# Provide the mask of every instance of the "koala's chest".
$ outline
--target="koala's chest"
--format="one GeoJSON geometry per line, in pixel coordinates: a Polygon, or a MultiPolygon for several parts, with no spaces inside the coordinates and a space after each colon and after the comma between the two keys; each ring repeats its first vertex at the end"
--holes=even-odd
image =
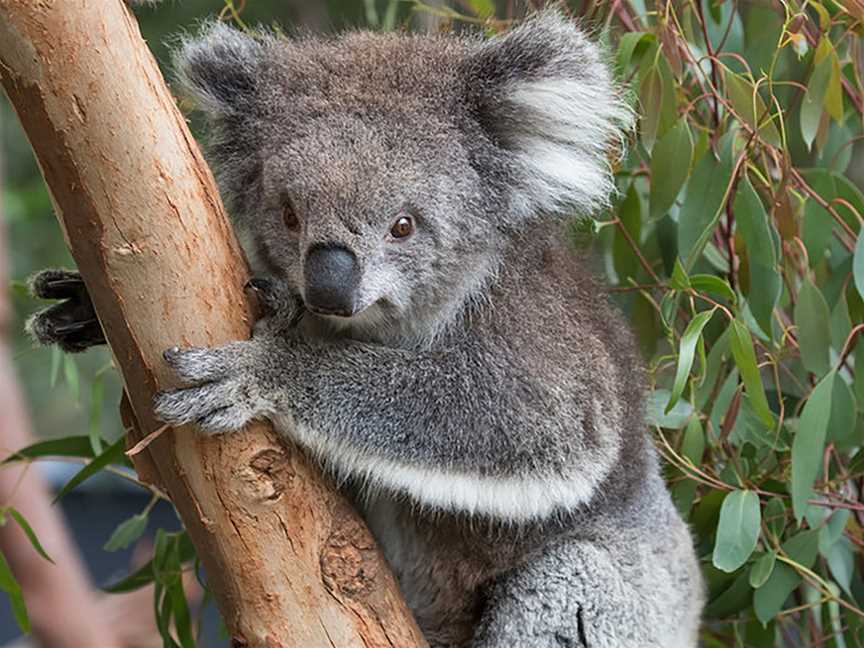
{"type": "Polygon", "coordinates": [[[395,573],[407,602],[431,647],[453,648],[469,645],[483,609],[483,602],[486,588],[496,576],[513,568],[520,562],[521,551],[514,551],[512,546],[498,547],[490,538],[467,531],[461,523],[444,514],[419,518],[410,504],[381,496],[360,506],[365,518],[395,573]]]}

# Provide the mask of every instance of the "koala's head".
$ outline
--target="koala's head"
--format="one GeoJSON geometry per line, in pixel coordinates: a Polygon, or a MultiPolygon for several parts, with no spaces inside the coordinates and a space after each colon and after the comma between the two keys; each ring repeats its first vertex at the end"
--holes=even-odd
{"type": "Polygon", "coordinates": [[[185,42],[176,55],[179,80],[212,123],[208,153],[233,216],[252,239],[257,257],[273,272],[292,282],[312,312],[355,326],[391,326],[420,335],[445,325],[489,281],[513,233],[532,227],[541,218],[598,208],[613,189],[606,155],[630,119],[596,47],[573,24],[555,12],[543,12],[501,36],[486,41],[473,37],[348,33],[338,37],[289,39],[269,34],[248,35],[219,24],[207,26],[201,35],[185,42]]]}

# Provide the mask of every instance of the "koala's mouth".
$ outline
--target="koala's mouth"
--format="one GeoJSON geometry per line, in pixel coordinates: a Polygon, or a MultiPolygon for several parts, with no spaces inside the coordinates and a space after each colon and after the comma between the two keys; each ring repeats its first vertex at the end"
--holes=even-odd
{"type": "Polygon", "coordinates": [[[335,310],[318,307],[307,307],[308,310],[317,315],[329,317],[334,317],[342,319],[352,318],[358,311],[335,310]]]}
{"type": "Polygon", "coordinates": [[[366,311],[368,304],[358,306],[350,310],[341,308],[329,308],[318,305],[307,305],[306,308],[311,312],[317,315],[332,318],[337,318],[340,320],[348,320],[366,311]]]}

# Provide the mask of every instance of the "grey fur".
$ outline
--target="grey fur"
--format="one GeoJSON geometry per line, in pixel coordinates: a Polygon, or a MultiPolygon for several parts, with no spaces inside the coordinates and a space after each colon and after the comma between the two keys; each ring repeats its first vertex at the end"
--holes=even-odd
{"type": "Polygon", "coordinates": [[[165,355],[187,387],[159,395],[156,412],[168,423],[196,422],[212,433],[236,429],[255,417],[268,417],[336,473],[364,510],[431,645],[488,647],[694,648],[703,600],[701,577],[689,535],[665,490],[642,416],[643,372],[631,336],[563,235],[562,217],[576,209],[592,211],[605,202],[612,188],[606,155],[631,120],[596,46],[558,13],[546,11],[500,37],[485,41],[471,37],[349,33],[333,39],[243,35],[222,25],[210,25],[177,52],[178,80],[211,120],[210,157],[239,226],[247,234],[260,269],[271,278],[254,285],[267,311],[251,339],[212,349],[171,349],[165,355]],[[361,271],[352,318],[337,318],[304,310],[304,260],[310,248],[340,245],[355,255],[361,271]],[[387,233],[399,214],[412,216],[417,231],[403,241],[387,233]],[[281,214],[289,201],[300,225],[295,232],[286,227],[281,214]]]}

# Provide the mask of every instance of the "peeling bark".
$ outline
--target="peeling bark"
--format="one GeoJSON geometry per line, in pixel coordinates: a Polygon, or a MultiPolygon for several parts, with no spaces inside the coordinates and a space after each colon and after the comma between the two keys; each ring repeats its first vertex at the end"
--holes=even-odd
{"type": "MultiPolygon", "coordinates": [[[[125,384],[129,402],[125,417],[142,436],[159,428],[150,408],[155,391],[174,386],[161,358],[162,349],[175,345],[214,345],[248,337],[251,317],[243,291],[247,270],[210,173],[131,16],[120,0],[0,0],[0,77],[38,158],[67,242],[88,287],[125,384]]],[[[268,424],[257,423],[230,435],[210,439],[187,427],[166,431],[134,459],[143,477],[159,482],[171,495],[196,548],[235,646],[384,646],[426,646],[366,526],[346,502],[296,448],[283,444],[268,424]]]]}

